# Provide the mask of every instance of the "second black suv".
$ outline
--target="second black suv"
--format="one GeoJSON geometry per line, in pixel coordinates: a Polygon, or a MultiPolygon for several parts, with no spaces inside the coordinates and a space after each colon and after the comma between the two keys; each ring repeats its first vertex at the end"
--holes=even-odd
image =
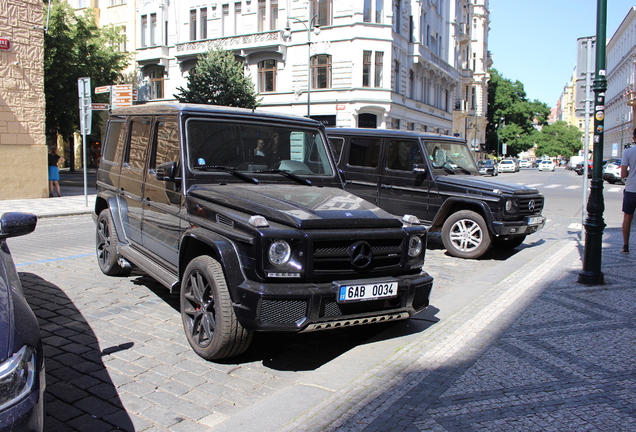
{"type": "Polygon", "coordinates": [[[233,108],[182,104],[151,104],[112,110],[97,176],[98,193],[95,204],[97,258],[101,269],[107,275],[125,275],[135,265],[173,291],[179,291],[183,325],[190,344],[196,353],[209,360],[241,354],[248,348],[254,331],[304,332],[405,319],[427,308],[433,280],[423,269],[427,231],[412,215],[400,219],[345,191],[328,147],[323,127],[315,120],[233,108]]]}
{"type": "Polygon", "coordinates": [[[441,231],[443,244],[451,255],[464,258],[479,258],[492,246],[503,248],[513,248],[520,245],[527,235],[535,232],[544,226],[546,220],[541,214],[544,204],[544,196],[534,189],[511,184],[488,181],[481,177],[465,141],[455,138],[437,135],[427,135],[411,132],[392,130],[341,128],[328,128],[327,133],[335,152],[339,157],[339,167],[346,178],[345,189],[396,215],[403,212],[417,216],[433,231],[441,231]]]}

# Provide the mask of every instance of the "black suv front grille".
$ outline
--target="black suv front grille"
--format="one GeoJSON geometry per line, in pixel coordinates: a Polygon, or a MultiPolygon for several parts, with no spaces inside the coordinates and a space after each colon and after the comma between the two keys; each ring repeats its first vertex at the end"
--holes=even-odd
{"type": "Polygon", "coordinates": [[[337,274],[348,275],[359,273],[371,273],[381,271],[389,271],[393,269],[399,269],[401,265],[403,237],[368,240],[357,239],[333,240],[319,240],[313,242],[311,262],[313,275],[318,276],[329,274],[333,275],[337,274]],[[356,264],[352,258],[352,248],[361,242],[366,242],[370,248],[371,258],[369,263],[356,264]]]}
{"type": "Polygon", "coordinates": [[[521,215],[525,215],[540,214],[542,211],[544,203],[544,197],[539,195],[524,197],[519,200],[519,210],[521,215]]]}

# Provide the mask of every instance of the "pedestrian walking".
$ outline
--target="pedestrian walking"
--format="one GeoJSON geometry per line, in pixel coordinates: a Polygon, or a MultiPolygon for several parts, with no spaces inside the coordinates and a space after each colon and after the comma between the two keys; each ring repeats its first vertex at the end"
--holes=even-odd
{"type": "MultiPolygon", "coordinates": [[[[624,151],[621,164],[621,176],[625,184],[622,208],[624,214],[622,226],[623,241],[624,245],[620,253],[629,254],[629,240],[634,213],[636,209],[636,146],[633,145],[624,151]]],[[[633,132],[633,140],[636,144],[636,127],[633,132]]]]}
{"type": "Polygon", "coordinates": [[[56,190],[59,197],[61,197],[60,187],[59,182],[60,178],[58,164],[66,160],[57,154],[57,149],[55,146],[51,146],[50,151],[48,155],[48,166],[49,188],[50,193],[49,197],[54,197],[54,189],[56,190]]]}

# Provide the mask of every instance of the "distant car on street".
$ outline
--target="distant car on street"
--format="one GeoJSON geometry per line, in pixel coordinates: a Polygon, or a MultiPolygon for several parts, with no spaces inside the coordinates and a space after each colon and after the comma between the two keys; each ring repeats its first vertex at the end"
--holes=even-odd
{"type": "Polygon", "coordinates": [[[603,168],[602,178],[606,181],[611,184],[619,183],[624,184],[623,180],[621,176],[621,159],[614,158],[608,160],[605,164],[603,168]]]}
{"type": "Polygon", "coordinates": [[[0,431],[43,431],[45,375],[43,349],[38,321],[25,298],[19,277],[5,239],[28,234],[35,229],[37,221],[36,215],[13,212],[7,212],[0,217],[0,431]]]}
{"type": "Polygon", "coordinates": [[[498,176],[498,170],[497,166],[492,160],[488,159],[489,160],[482,160],[478,161],[478,165],[479,173],[482,175],[498,176]]]}
{"type": "Polygon", "coordinates": [[[555,171],[555,164],[550,160],[543,160],[539,166],[538,167],[539,171],[555,171]]]}
{"type": "Polygon", "coordinates": [[[507,172],[513,172],[511,173],[517,172],[517,168],[515,162],[512,160],[508,159],[504,159],[499,162],[498,167],[498,171],[502,173],[507,172]]]}
{"type": "Polygon", "coordinates": [[[519,160],[519,168],[530,168],[532,167],[532,163],[528,160],[519,160]]]}

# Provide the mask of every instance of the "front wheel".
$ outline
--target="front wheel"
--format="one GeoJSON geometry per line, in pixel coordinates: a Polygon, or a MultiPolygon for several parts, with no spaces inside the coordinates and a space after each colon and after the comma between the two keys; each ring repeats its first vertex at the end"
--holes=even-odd
{"type": "Polygon", "coordinates": [[[236,318],[221,265],[216,260],[209,256],[201,256],[192,260],[186,268],[182,282],[180,297],[181,316],[186,336],[190,345],[198,355],[207,360],[218,359],[235,356],[244,352],[249,347],[254,333],[243,328],[236,318]]]}
{"type": "Polygon", "coordinates": [[[456,257],[472,259],[482,256],[490,246],[491,242],[487,226],[483,217],[474,211],[466,210],[461,210],[451,215],[444,223],[442,229],[442,241],[449,254],[456,257]]]}
{"type": "Polygon", "coordinates": [[[101,271],[105,274],[111,276],[127,276],[133,268],[129,265],[121,265],[120,260],[121,256],[117,252],[118,237],[115,229],[109,209],[101,210],[97,220],[96,233],[96,254],[98,263],[101,271]]]}
{"type": "Polygon", "coordinates": [[[521,245],[524,241],[527,235],[520,235],[516,236],[499,237],[494,239],[493,242],[493,246],[498,249],[506,250],[510,250],[521,245]]]}

